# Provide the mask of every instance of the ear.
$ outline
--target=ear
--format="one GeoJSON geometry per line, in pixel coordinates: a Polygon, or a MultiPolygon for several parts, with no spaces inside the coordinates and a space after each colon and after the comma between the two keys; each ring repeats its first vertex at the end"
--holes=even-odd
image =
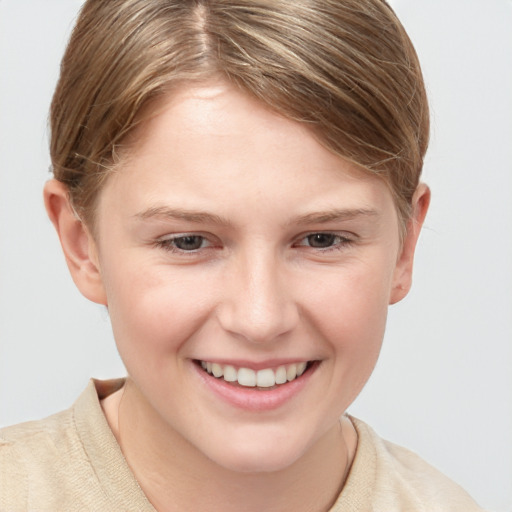
{"type": "Polygon", "coordinates": [[[412,200],[412,213],[411,217],[407,223],[405,235],[394,273],[392,286],[389,303],[394,304],[398,302],[404,298],[410,290],[412,283],[412,275],[414,255],[416,246],[419,236],[430,202],[430,190],[426,184],[420,183],[416,190],[412,200]]]}
{"type": "Polygon", "coordinates": [[[56,180],[50,180],[44,186],[44,200],[47,213],[56,230],[59,237],[68,267],[74,282],[82,294],[91,301],[101,304],[108,305],[99,267],[96,244],[88,228],[78,217],[71,205],[67,187],[62,183],[56,180]]]}

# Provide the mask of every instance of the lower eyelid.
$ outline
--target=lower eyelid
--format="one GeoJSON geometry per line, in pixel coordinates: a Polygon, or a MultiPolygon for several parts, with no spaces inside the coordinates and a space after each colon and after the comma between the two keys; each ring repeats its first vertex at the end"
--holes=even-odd
{"type": "Polygon", "coordinates": [[[301,247],[309,247],[314,249],[325,250],[330,248],[334,248],[341,245],[346,245],[356,242],[353,238],[341,234],[328,232],[314,232],[301,236],[299,240],[294,245],[301,247]],[[313,236],[318,234],[321,235],[333,236],[335,238],[335,242],[330,246],[324,248],[320,247],[315,247],[300,242],[305,241],[309,237],[313,236]]]}
{"type": "Polygon", "coordinates": [[[187,237],[185,236],[179,236],[175,237],[164,239],[157,242],[157,244],[167,249],[186,253],[188,252],[193,253],[202,249],[209,247],[208,243],[205,247],[204,243],[208,241],[203,237],[200,243],[200,246],[194,249],[189,249],[189,250],[181,248],[177,246],[177,242],[182,239],[187,237]]]}
{"type": "Polygon", "coordinates": [[[188,256],[193,257],[211,250],[221,247],[221,244],[216,240],[202,234],[192,233],[181,233],[174,235],[167,235],[159,239],[152,241],[151,244],[155,247],[180,256],[188,256]],[[201,246],[195,249],[184,249],[177,247],[176,240],[178,240],[187,237],[196,237],[201,238],[201,246]]]}
{"type": "Polygon", "coordinates": [[[313,250],[325,252],[330,251],[342,250],[353,244],[355,242],[352,240],[342,238],[341,240],[329,246],[325,247],[304,246],[306,247],[313,250]]]}
{"type": "MultiPolygon", "coordinates": [[[[214,248],[220,246],[203,235],[185,233],[154,240],[151,244],[156,247],[180,254],[188,254],[192,255],[202,251],[214,248]],[[176,246],[175,241],[187,237],[198,237],[202,239],[201,246],[196,249],[182,249],[176,246]]],[[[353,237],[349,237],[341,234],[328,232],[314,232],[301,236],[292,246],[324,252],[339,250],[354,244],[356,241],[353,237]],[[316,234],[332,235],[336,238],[333,244],[325,247],[315,247],[309,244],[303,243],[307,238],[316,234]]]]}

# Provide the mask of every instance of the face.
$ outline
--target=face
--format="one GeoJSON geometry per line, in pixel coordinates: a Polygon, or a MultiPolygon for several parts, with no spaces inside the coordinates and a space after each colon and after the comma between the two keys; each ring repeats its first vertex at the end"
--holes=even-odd
{"type": "Polygon", "coordinates": [[[321,146],[306,128],[268,111],[263,106],[225,84],[214,84],[176,92],[141,130],[132,155],[108,181],[99,198],[95,241],[98,267],[120,355],[145,407],[173,434],[222,467],[239,471],[270,471],[285,468],[309,452],[338,425],[339,417],[356,397],[373,370],[381,347],[387,311],[400,275],[399,225],[391,194],[383,182],[356,169],[321,146]]]}

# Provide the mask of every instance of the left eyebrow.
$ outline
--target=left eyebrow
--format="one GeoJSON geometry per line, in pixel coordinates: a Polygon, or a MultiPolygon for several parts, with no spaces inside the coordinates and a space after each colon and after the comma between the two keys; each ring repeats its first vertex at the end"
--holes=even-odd
{"type": "Polygon", "coordinates": [[[348,220],[352,220],[359,217],[378,217],[379,213],[377,210],[364,208],[359,208],[355,209],[335,209],[326,211],[309,213],[295,218],[290,224],[306,225],[309,224],[320,224],[332,222],[339,222],[348,220]]]}

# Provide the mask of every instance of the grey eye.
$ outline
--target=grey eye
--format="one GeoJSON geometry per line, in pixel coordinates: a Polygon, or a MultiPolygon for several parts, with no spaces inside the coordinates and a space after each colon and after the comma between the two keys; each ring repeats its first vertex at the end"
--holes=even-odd
{"type": "Polygon", "coordinates": [[[191,251],[199,249],[202,247],[205,241],[204,237],[196,235],[190,235],[186,236],[178,237],[172,240],[175,247],[181,250],[186,251],[191,251]]]}
{"type": "Polygon", "coordinates": [[[316,248],[327,248],[333,246],[336,242],[339,237],[336,235],[328,233],[316,233],[306,237],[309,246],[316,248]]]}

